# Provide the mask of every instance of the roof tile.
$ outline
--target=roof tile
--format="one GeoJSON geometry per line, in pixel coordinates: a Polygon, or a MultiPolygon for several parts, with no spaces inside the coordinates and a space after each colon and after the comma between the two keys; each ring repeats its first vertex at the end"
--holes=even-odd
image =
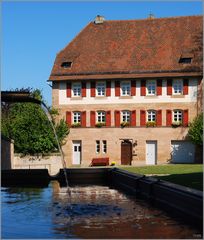
{"type": "Polygon", "coordinates": [[[186,17],[165,18],[136,20],[122,20],[106,21],[102,24],[89,23],[63,50],[58,53],[50,76],[50,80],[60,79],[64,79],[67,76],[75,78],[75,75],[86,75],[93,74],[98,75],[108,73],[112,74],[117,73],[124,74],[122,73],[167,72],[193,72],[202,71],[202,20],[202,16],[188,16],[186,17]],[[179,63],[179,58],[184,55],[193,56],[192,64],[183,64],[179,63]],[[69,61],[73,62],[72,67],[68,69],[62,69],[61,64],[65,61],[69,61]]]}

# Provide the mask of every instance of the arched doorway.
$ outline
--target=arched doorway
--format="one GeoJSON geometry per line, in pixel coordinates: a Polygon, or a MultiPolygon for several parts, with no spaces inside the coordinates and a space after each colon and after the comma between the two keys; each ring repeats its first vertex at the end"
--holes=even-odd
{"type": "Polygon", "coordinates": [[[121,164],[124,165],[131,165],[132,157],[132,142],[128,140],[123,140],[121,143],[121,164]]]}

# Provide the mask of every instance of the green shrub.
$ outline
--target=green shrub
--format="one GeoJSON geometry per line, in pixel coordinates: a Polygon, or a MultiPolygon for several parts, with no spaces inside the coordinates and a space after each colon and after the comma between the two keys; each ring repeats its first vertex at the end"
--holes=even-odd
{"type": "Polygon", "coordinates": [[[201,113],[192,121],[194,122],[190,123],[189,128],[188,135],[193,143],[197,144],[198,145],[203,145],[203,113],[201,113]]]}

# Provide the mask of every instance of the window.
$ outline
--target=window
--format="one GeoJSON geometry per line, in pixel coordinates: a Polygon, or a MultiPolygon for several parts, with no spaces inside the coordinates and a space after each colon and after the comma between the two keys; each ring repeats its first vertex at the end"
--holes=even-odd
{"type": "Polygon", "coordinates": [[[192,58],[186,58],[188,57],[184,58],[180,58],[179,60],[179,63],[190,64],[192,60],[192,58]]]}
{"type": "Polygon", "coordinates": [[[182,110],[174,110],[173,113],[173,122],[182,122],[182,110]]]}
{"type": "Polygon", "coordinates": [[[152,110],[148,110],[150,111],[147,111],[147,121],[149,122],[153,122],[154,121],[155,123],[156,119],[156,111],[152,110]]]}
{"type": "Polygon", "coordinates": [[[147,86],[146,84],[147,88],[147,95],[156,95],[156,81],[154,80],[147,80],[147,86]]]}
{"type": "Polygon", "coordinates": [[[80,123],[81,121],[81,113],[79,112],[74,112],[73,115],[73,123],[80,123]]]}
{"type": "Polygon", "coordinates": [[[121,82],[121,96],[130,96],[131,89],[131,85],[130,82],[121,82]]]}
{"type": "Polygon", "coordinates": [[[106,121],[105,116],[105,112],[103,111],[98,111],[97,114],[97,122],[100,123],[105,123],[105,119],[106,121]]]}
{"type": "Polygon", "coordinates": [[[79,83],[73,83],[72,87],[73,95],[74,97],[81,96],[81,84],[79,83]]]}
{"type": "Polygon", "coordinates": [[[62,62],[61,67],[64,68],[71,68],[72,62],[62,62]]]}
{"type": "Polygon", "coordinates": [[[125,111],[127,110],[121,112],[121,118],[122,122],[130,122],[130,111],[125,111]]]}
{"type": "Polygon", "coordinates": [[[102,142],[102,149],[103,153],[107,153],[107,142],[108,141],[104,140],[102,142]]]}
{"type": "Polygon", "coordinates": [[[105,96],[105,88],[106,90],[105,82],[98,82],[96,85],[96,92],[97,96],[105,96]]]}
{"type": "Polygon", "coordinates": [[[96,153],[100,153],[100,141],[98,140],[96,140],[96,153]]]}
{"type": "Polygon", "coordinates": [[[183,90],[183,81],[181,80],[173,80],[173,94],[178,95],[182,94],[183,90]]]}

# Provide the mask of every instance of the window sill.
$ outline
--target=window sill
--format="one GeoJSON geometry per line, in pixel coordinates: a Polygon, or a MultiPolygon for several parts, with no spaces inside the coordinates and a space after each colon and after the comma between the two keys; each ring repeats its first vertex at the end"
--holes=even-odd
{"type": "Polygon", "coordinates": [[[105,96],[95,96],[95,99],[107,99],[107,97],[105,96]]]}
{"type": "Polygon", "coordinates": [[[147,95],[144,97],[148,99],[150,98],[153,99],[151,98],[155,98],[155,99],[159,97],[156,95],[147,95]]]}
{"type": "Polygon", "coordinates": [[[82,100],[82,97],[71,97],[71,100],[82,100]]]}
{"type": "Polygon", "coordinates": [[[120,96],[119,99],[132,99],[134,97],[130,96],[120,96]]]}
{"type": "Polygon", "coordinates": [[[171,98],[185,98],[185,95],[181,94],[182,95],[171,95],[171,98]]]}

